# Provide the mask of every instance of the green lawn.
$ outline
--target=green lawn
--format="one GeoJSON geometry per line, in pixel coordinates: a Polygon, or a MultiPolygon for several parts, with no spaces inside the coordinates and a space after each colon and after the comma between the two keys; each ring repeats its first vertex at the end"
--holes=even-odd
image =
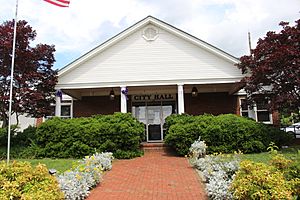
{"type": "MultiPolygon", "coordinates": [[[[270,153],[266,152],[262,153],[252,154],[243,154],[240,156],[242,160],[250,160],[256,162],[268,163],[270,160],[272,156],[270,153]]],[[[293,159],[298,158],[296,159],[300,159],[300,146],[293,146],[295,147],[290,147],[286,149],[283,149],[277,152],[283,154],[286,158],[293,159]]]]}
{"type": "MultiPolygon", "coordinates": [[[[29,162],[34,166],[38,165],[39,163],[44,164],[46,165],[48,169],[55,169],[61,173],[71,168],[74,162],[75,162],[79,159],[52,159],[48,158],[40,159],[21,159],[17,158],[20,157],[20,151],[21,153],[23,149],[24,151],[24,147],[17,147],[13,146],[12,148],[11,146],[11,159],[9,160],[25,161],[29,162]]],[[[3,146],[1,146],[0,149],[0,161],[6,161],[7,147],[3,146]]]]}
{"type": "Polygon", "coordinates": [[[265,153],[249,154],[244,154],[240,155],[241,160],[250,160],[256,162],[268,163],[271,158],[271,155],[269,153],[263,152],[265,153]]]}
{"type": "MultiPolygon", "coordinates": [[[[25,161],[29,162],[34,166],[38,165],[39,163],[44,164],[46,165],[48,169],[55,169],[60,173],[64,172],[72,167],[79,160],[77,159],[54,159],[47,158],[43,159],[15,159],[18,161],[25,161]]],[[[268,163],[271,158],[272,157],[270,153],[266,152],[262,153],[252,154],[243,154],[239,157],[243,160],[251,160],[255,162],[259,162],[268,163]]],[[[300,159],[300,146],[294,146],[296,147],[291,147],[286,149],[282,149],[282,150],[278,152],[284,154],[285,157],[290,158],[295,158],[300,159]]]]}
{"type": "Polygon", "coordinates": [[[79,160],[73,159],[52,159],[46,158],[44,159],[17,159],[15,160],[20,161],[25,162],[23,161],[29,162],[34,166],[38,165],[39,163],[44,164],[46,165],[48,169],[55,169],[60,173],[64,172],[69,169],[73,166],[73,163],[75,163],[79,160]]]}

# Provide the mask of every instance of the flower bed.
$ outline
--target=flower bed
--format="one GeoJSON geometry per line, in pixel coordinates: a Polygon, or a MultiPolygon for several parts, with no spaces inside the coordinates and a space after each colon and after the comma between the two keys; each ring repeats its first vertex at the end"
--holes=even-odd
{"type": "Polygon", "coordinates": [[[201,172],[204,183],[205,181],[206,189],[207,193],[210,199],[218,200],[221,199],[232,199],[232,194],[229,189],[235,173],[239,167],[239,159],[234,156],[218,154],[212,155],[205,155],[207,146],[206,146],[205,142],[200,140],[200,138],[194,142],[191,146],[190,151],[191,158],[190,160],[192,165],[201,172]]]}
{"type": "Polygon", "coordinates": [[[205,182],[206,190],[209,198],[214,200],[233,199],[298,199],[300,196],[300,152],[298,152],[292,160],[287,159],[281,154],[274,150],[274,145],[269,147],[272,158],[268,164],[261,163],[257,163],[247,160],[241,162],[237,156],[237,154],[233,155],[224,155],[220,154],[210,155],[205,155],[207,146],[200,138],[192,144],[190,148],[190,161],[193,166],[200,171],[204,182],[205,182]]]}
{"type": "Polygon", "coordinates": [[[101,180],[102,172],[112,169],[112,162],[113,158],[112,153],[96,153],[91,156],[87,156],[83,159],[78,162],[78,166],[74,167],[74,169],[66,172],[58,176],[58,180],[60,187],[64,194],[66,200],[78,200],[85,199],[89,194],[91,189],[97,185],[101,180]]]}

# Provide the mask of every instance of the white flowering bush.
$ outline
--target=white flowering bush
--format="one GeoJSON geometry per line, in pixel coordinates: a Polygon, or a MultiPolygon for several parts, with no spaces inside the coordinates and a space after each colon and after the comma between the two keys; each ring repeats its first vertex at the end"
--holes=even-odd
{"type": "Polygon", "coordinates": [[[208,155],[203,158],[195,159],[192,165],[202,172],[203,177],[206,184],[206,190],[210,199],[219,200],[227,199],[231,199],[232,195],[229,189],[230,186],[235,174],[239,167],[239,160],[235,156],[215,155],[208,155]]]}
{"type": "Polygon", "coordinates": [[[111,170],[112,167],[113,153],[108,152],[106,153],[96,153],[91,156],[87,156],[78,163],[80,163],[89,166],[95,166],[93,165],[101,166],[101,169],[105,171],[110,170],[111,170]]]}
{"type": "Polygon", "coordinates": [[[112,163],[113,157],[112,153],[96,153],[91,156],[87,156],[83,159],[79,161],[78,165],[73,170],[65,172],[57,177],[60,187],[64,194],[66,200],[79,200],[84,199],[88,196],[89,190],[97,185],[101,180],[101,176],[103,171],[110,170],[112,167],[112,163]]]}
{"type": "Polygon", "coordinates": [[[191,155],[191,157],[197,159],[201,157],[204,157],[206,153],[207,146],[204,141],[201,141],[201,137],[199,137],[198,140],[197,140],[193,143],[192,144],[190,148],[189,147],[189,151],[191,155]]]}
{"type": "Polygon", "coordinates": [[[229,193],[229,188],[233,179],[229,178],[228,177],[224,171],[220,170],[221,171],[217,171],[213,172],[211,178],[210,178],[208,183],[206,183],[206,189],[210,199],[232,199],[232,195],[230,191],[229,193]]]}
{"type": "Polygon", "coordinates": [[[210,199],[217,200],[232,199],[232,193],[228,190],[234,177],[235,173],[239,168],[240,161],[236,156],[226,155],[218,154],[220,155],[205,155],[207,146],[206,146],[205,142],[199,139],[193,143],[190,149],[191,161],[192,165],[196,168],[202,172],[203,178],[206,185],[206,190],[208,195],[210,199]]]}

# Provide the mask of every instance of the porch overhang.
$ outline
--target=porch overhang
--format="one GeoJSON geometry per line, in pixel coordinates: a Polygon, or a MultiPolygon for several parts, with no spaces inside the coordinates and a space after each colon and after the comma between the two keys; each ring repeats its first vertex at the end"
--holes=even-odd
{"type": "Polygon", "coordinates": [[[193,87],[197,87],[198,93],[212,93],[225,92],[231,95],[236,92],[244,86],[241,82],[237,81],[236,82],[220,80],[220,84],[219,82],[211,83],[208,81],[196,82],[198,81],[180,81],[168,82],[164,81],[155,83],[156,84],[149,85],[149,83],[141,84],[142,83],[137,84],[131,83],[115,84],[117,83],[109,84],[100,84],[96,88],[96,84],[92,87],[91,85],[87,85],[83,88],[84,84],[78,85],[78,87],[75,85],[58,85],[56,88],[62,90],[62,92],[76,99],[80,99],[84,96],[108,96],[111,90],[114,90],[115,95],[121,95],[121,86],[126,86],[128,89],[128,95],[141,94],[163,94],[170,93],[177,94],[177,85],[182,84],[184,89],[184,93],[191,93],[193,87]]]}

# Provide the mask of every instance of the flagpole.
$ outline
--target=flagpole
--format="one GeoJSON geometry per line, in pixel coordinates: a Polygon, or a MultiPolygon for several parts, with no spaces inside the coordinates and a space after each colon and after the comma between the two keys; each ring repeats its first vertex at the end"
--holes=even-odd
{"type": "Polygon", "coordinates": [[[16,36],[17,27],[17,23],[18,5],[18,0],[16,0],[16,5],[15,14],[14,25],[13,42],[12,57],[11,68],[11,72],[10,89],[9,107],[8,120],[8,136],[7,153],[7,164],[9,164],[10,158],[10,148],[11,130],[11,124],[12,106],[12,101],[13,83],[14,66],[15,60],[16,36]]]}
{"type": "Polygon", "coordinates": [[[251,36],[249,30],[248,32],[248,42],[250,55],[252,55],[252,51],[251,42],[251,36]]]}

